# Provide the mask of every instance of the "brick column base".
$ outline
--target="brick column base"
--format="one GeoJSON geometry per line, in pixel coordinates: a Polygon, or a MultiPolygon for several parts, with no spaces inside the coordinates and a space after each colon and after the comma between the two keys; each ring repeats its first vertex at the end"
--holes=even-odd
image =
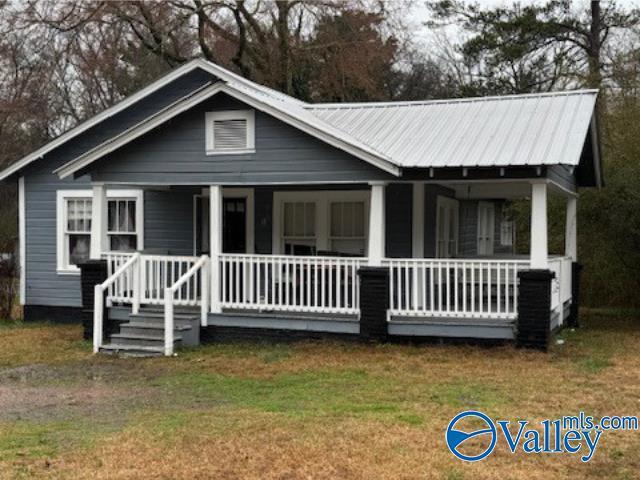
{"type": "Polygon", "coordinates": [[[548,270],[529,270],[518,273],[519,282],[518,295],[518,311],[516,344],[520,347],[532,348],[546,351],[549,346],[551,313],[551,282],[555,274],[548,270]]]}
{"type": "Polygon", "coordinates": [[[579,327],[579,313],[578,315],[580,292],[580,282],[583,266],[576,262],[572,262],[572,300],[570,308],[570,312],[566,323],[568,327],[579,327]]]}
{"type": "MultiPolygon", "coordinates": [[[[82,318],[84,330],[83,334],[83,338],[88,340],[93,338],[93,323],[94,301],[94,286],[101,283],[107,279],[107,264],[106,260],[90,260],[79,265],[81,273],[82,312],[82,318]]],[[[108,324],[106,312],[105,313],[103,325],[106,331],[108,324]]]]}
{"type": "Polygon", "coordinates": [[[385,341],[388,336],[387,311],[389,307],[389,269],[385,267],[364,267],[359,269],[358,273],[360,278],[360,336],[367,341],[385,341]]]}

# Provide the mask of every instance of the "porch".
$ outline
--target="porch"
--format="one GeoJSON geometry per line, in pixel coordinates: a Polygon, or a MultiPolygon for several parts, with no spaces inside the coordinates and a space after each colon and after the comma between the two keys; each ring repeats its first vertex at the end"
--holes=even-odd
{"type": "MultiPolygon", "coordinates": [[[[105,345],[104,324],[111,308],[125,306],[137,320],[152,309],[154,318],[162,320],[156,340],[165,355],[172,355],[176,342],[176,313],[197,317],[201,328],[253,329],[316,332],[358,336],[362,330],[362,286],[359,272],[366,266],[385,272],[385,329],[389,336],[416,337],[456,337],[512,340],[516,338],[519,309],[519,273],[532,270],[550,270],[554,275],[550,287],[549,330],[562,326],[572,301],[573,264],[575,257],[575,196],[567,195],[567,238],[565,255],[549,255],[546,243],[546,205],[548,181],[521,181],[499,191],[502,198],[514,197],[528,191],[531,196],[531,255],[502,254],[424,258],[425,231],[424,192],[413,186],[412,206],[412,253],[415,257],[389,258],[385,242],[389,237],[384,183],[373,183],[367,191],[341,192],[342,199],[364,198],[360,224],[366,233],[348,238],[338,238],[342,243],[325,243],[319,248],[303,235],[283,237],[287,227],[273,228],[273,253],[227,253],[230,240],[223,186],[211,186],[203,196],[209,211],[204,227],[210,235],[198,238],[195,220],[193,243],[202,255],[182,255],[104,251],[105,244],[94,245],[93,238],[105,238],[102,234],[92,235],[92,256],[106,260],[106,280],[94,288],[94,348],[97,352],[105,345]],[[352,250],[361,239],[367,256],[327,250],[332,245],[352,250]]],[[[456,255],[464,223],[455,209],[450,212],[440,204],[436,214],[446,219],[433,227],[437,252],[441,255],[456,255]]],[[[287,222],[285,207],[272,217],[274,224],[287,222]]],[[[102,225],[99,207],[92,212],[92,225],[102,225]]],[[[483,237],[489,233],[482,231],[478,235],[478,247],[489,245],[483,237]]],[[[97,196],[104,195],[105,186],[95,186],[94,203],[97,196]]],[[[252,240],[247,240],[244,247],[250,251],[252,240]]],[[[251,237],[245,228],[245,239],[251,237]]],[[[467,200],[472,189],[467,187],[467,200]]]]}

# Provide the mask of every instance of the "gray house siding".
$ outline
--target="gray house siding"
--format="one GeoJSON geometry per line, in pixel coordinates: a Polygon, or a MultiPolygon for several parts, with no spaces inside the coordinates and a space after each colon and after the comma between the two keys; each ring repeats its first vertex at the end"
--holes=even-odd
{"type": "Polygon", "coordinates": [[[193,255],[193,235],[194,231],[193,216],[193,203],[194,195],[200,191],[194,188],[181,188],[168,191],[146,190],[144,196],[145,251],[174,255],[193,255]]]}
{"type": "Polygon", "coordinates": [[[87,178],[61,181],[51,174],[51,162],[41,161],[25,172],[25,225],[26,295],[25,302],[29,305],[66,306],[80,306],[80,275],[61,275],[57,274],[56,239],[56,207],[57,189],[90,189],[87,178]]]}
{"type": "MultiPolygon", "coordinates": [[[[56,223],[56,208],[57,190],[76,189],[90,189],[89,177],[61,180],[51,172],[81,153],[93,147],[113,135],[137,123],[149,114],[162,108],[212,79],[208,73],[196,70],[167,85],[129,108],[109,118],[53,151],[24,169],[21,173],[25,179],[25,253],[26,305],[33,305],[76,307],[81,306],[79,275],[57,273],[56,244],[57,240],[56,223]]],[[[165,235],[166,231],[159,228],[145,233],[145,243],[154,245],[156,235],[165,235]]],[[[146,202],[147,215],[150,220],[155,218],[152,202],[146,202]]]]}
{"type": "Polygon", "coordinates": [[[205,112],[238,109],[248,109],[246,105],[224,94],[219,94],[126,145],[88,167],[93,179],[106,182],[173,184],[202,184],[219,183],[223,184],[298,183],[329,183],[393,179],[394,177],[362,160],[356,158],[270,116],[259,111],[255,112],[255,153],[226,155],[205,155],[205,112]]]}

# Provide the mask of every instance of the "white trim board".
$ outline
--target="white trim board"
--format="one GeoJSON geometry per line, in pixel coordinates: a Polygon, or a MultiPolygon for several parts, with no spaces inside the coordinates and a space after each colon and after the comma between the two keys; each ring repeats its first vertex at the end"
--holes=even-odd
{"type": "Polygon", "coordinates": [[[229,155],[238,154],[255,153],[255,110],[225,110],[223,111],[216,111],[206,112],[205,117],[205,150],[207,155],[229,155]],[[226,120],[246,120],[246,144],[244,148],[238,149],[218,149],[215,145],[215,122],[226,120]]]}
{"type": "Polygon", "coordinates": [[[350,141],[339,138],[327,128],[311,125],[304,119],[283,107],[277,108],[273,105],[265,102],[256,95],[250,95],[232,86],[218,83],[196,93],[179,103],[173,105],[125,131],[53,171],[61,178],[66,178],[97,160],[141,136],[216,94],[222,92],[256,109],[264,112],[296,128],[379,168],[396,176],[401,176],[401,169],[393,164],[390,160],[364,146],[355,145],[350,141]]]}
{"type": "MultiPolygon", "coordinates": [[[[81,272],[77,267],[67,268],[64,264],[64,251],[65,245],[64,236],[65,200],[71,198],[93,198],[93,189],[74,189],[72,190],[58,190],[56,193],[56,272],[60,275],[77,275],[81,272]]],[[[137,250],[144,250],[144,195],[143,190],[107,189],[107,199],[131,198],[135,198],[136,202],[136,216],[137,250]]],[[[107,233],[105,230],[102,236],[106,239],[107,233]]]]}
{"type": "Polygon", "coordinates": [[[26,225],[25,180],[24,176],[20,176],[18,180],[18,220],[19,242],[19,295],[20,305],[25,305],[26,301],[26,225]]]}

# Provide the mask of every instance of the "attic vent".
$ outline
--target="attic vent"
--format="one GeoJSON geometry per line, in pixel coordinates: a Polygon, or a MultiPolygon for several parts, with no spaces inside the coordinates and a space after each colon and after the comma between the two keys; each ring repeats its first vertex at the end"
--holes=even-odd
{"type": "Polygon", "coordinates": [[[223,112],[208,112],[206,118],[206,145],[208,154],[212,154],[249,153],[254,151],[254,115],[253,111],[227,111],[223,112]]]}
{"type": "Polygon", "coordinates": [[[214,120],[213,124],[214,134],[214,150],[224,150],[247,149],[247,123],[246,119],[230,119],[228,120],[214,120]]]}

